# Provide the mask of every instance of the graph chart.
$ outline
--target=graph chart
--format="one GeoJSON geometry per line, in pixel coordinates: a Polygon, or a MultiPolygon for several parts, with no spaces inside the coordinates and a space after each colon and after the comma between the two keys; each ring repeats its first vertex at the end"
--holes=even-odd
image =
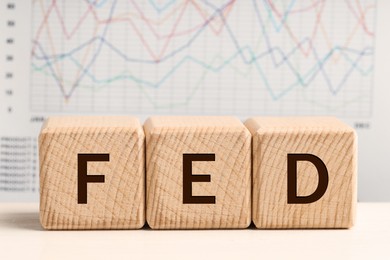
{"type": "Polygon", "coordinates": [[[324,1],[320,0],[302,1],[201,1],[150,0],[146,1],[71,1],[35,0],[32,6],[31,86],[30,105],[31,111],[60,112],[159,114],[230,114],[246,116],[257,114],[266,115],[289,115],[322,114],[346,117],[370,117],[372,110],[373,74],[375,31],[376,1],[324,1]]]}

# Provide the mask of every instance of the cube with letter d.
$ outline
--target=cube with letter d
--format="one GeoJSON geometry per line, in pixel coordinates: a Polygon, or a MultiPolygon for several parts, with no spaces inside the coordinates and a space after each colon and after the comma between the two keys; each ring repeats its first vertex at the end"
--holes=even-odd
{"type": "Polygon", "coordinates": [[[249,132],[239,119],[233,117],[173,116],[158,116],[149,118],[144,125],[146,140],[146,166],[147,172],[146,181],[146,197],[147,211],[146,216],[148,224],[154,229],[206,229],[229,228],[245,228],[249,226],[251,218],[251,136],[249,132]]]}
{"type": "Polygon", "coordinates": [[[335,118],[327,117],[295,117],[279,118],[255,117],[247,120],[245,124],[253,135],[253,181],[252,218],[257,228],[349,228],[354,224],[356,203],[357,139],[355,132],[352,128],[335,118]]]}
{"type": "Polygon", "coordinates": [[[132,229],[141,228],[145,222],[145,205],[144,201],[145,191],[144,183],[145,165],[144,132],[137,118],[122,116],[71,116],[69,117],[50,117],[43,126],[39,138],[40,176],[40,218],[42,226],[47,229],[132,229]]]}

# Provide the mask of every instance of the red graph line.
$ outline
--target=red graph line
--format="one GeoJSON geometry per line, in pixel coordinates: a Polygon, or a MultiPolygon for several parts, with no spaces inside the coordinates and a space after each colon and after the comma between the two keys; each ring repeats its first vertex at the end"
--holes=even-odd
{"type": "MultiPolygon", "coordinates": [[[[173,38],[193,33],[206,25],[216,35],[221,34],[225,26],[226,21],[234,5],[237,1],[233,0],[226,5],[219,15],[213,16],[195,1],[189,0],[181,3],[170,11],[161,19],[157,21],[148,18],[134,0],[130,1],[137,15],[129,15],[125,16],[119,15],[106,19],[99,18],[94,6],[86,0],[86,8],[75,24],[71,29],[67,28],[65,20],[59,7],[56,0],[53,0],[45,9],[41,0],[39,3],[43,18],[39,25],[34,38],[36,42],[40,42],[43,32],[46,32],[49,47],[52,54],[56,54],[57,50],[51,30],[51,26],[56,26],[55,22],[48,22],[53,14],[58,21],[62,32],[66,40],[70,40],[77,34],[89,15],[92,15],[95,23],[91,37],[94,38],[98,36],[100,26],[116,23],[127,23],[135,33],[147,52],[153,60],[158,64],[163,56],[164,57],[173,38]],[[192,7],[202,19],[200,23],[195,25],[191,24],[189,28],[179,31],[178,28],[185,18],[186,12],[190,12],[192,7]],[[155,42],[148,42],[145,36],[145,28],[147,28],[157,40],[162,41],[162,47],[158,50],[154,51],[155,42]],[[167,34],[160,34],[157,27],[169,22],[173,23],[167,34]],[[147,25],[141,28],[135,22],[136,17],[147,25]]],[[[315,15],[315,20],[309,36],[309,43],[306,48],[299,43],[302,41],[286,21],[285,13],[281,12],[272,1],[268,0],[267,3],[274,16],[303,55],[307,57],[311,54],[314,48],[313,43],[321,32],[330,51],[333,45],[324,25],[322,20],[327,2],[322,0],[313,1],[310,5],[289,11],[289,15],[312,11],[315,15]]],[[[376,7],[373,5],[362,7],[361,3],[357,0],[355,5],[358,10],[354,9],[350,1],[346,0],[345,2],[351,12],[356,18],[356,23],[347,36],[344,46],[348,47],[360,27],[368,36],[373,37],[374,33],[368,29],[367,25],[366,16],[369,10],[376,7]]],[[[80,60],[80,67],[75,74],[74,81],[75,83],[82,73],[82,69],[90,58],[94,47],[91,43],[84,51],[80,60]]],[[[60,82],[62,92],[66,97],[63,83],[62,71],[57,63],[53,68],[60,82]]],[[[32,50],[32,55],[35,55],[36,44],[32,50]]],[[[336,54],[333,59],[338,60],[336,54]]]]}

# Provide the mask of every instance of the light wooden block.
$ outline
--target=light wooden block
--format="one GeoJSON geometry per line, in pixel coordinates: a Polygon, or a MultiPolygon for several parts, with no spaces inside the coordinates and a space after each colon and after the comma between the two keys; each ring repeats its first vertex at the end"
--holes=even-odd
{"type": "MultiPolygon", "coordinates": [[[[245,124],[253,135],[253,177],[252,218],[257,228],[349,228],[354,224],[357,195],[356,179],[357,175],[357,138],[353,129],[335,118],[317,117],[272,118],[262,117],[255,117],[248,119],[245,124]],[[313,154],[322,160],[328,171],[328,185],[324,195],[315,202],[303,204],[287,203],[287,155],[293,153],[313,154]]],[[[301,161],[297,163],[297,195],[302,196],[308,196],[316,190],[320,176],[315,166],[311,162],[301,161]]]]}
{"type": "Polygon", "coordinates": [[[229,228],[247,228],[251,221],[251,134],[237,118],[231,117],[193,117],[189,116],[167,117],[149,117],[144,126],[146,138],[147,199],[147,223],[154,229],[206,229],[229,228]],[[184,203],[183,184],[183,154],[211,154],[215,154],[215,161],[192,161],[192,174],[197,175],[201,174],[210,176],[210,182],[192,182],[192,196],[215,196],[215,204],[190,204],[184,203]]]}
{"type": "Polygon", "coordinates": [[[43,126],[39,138],[40,180],[40,218],[42,226],[46,229],[132,229],[141,228],[145,222],[145,189],[144,184],[145,174],[144,133],[138,119],[132,117],[118,116],[113,117],[105,116],[97,117],[53,117],[48,119],[43,126]],[[79,203],[78,172],[82,163],[78,160],[79,154],[109,154],[109,161],[87,161],[87,175],[104,175],[104,183],[87,183],[87,199],[86,204],[79,203]]]}

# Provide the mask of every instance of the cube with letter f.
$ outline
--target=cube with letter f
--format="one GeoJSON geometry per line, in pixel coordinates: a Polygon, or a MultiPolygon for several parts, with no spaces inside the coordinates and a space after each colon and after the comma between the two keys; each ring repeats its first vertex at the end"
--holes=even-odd
{"type": "Polygon", "coordinates": [[[144,198],[145,194],[144,181],[145,168],[144,163],[144,135],[142,127],[137,118],[120,116],[101,116],[97,117],[52,117],[47,120],[42,128],[39,139],[40,175],[40,218],[42,226],[47,229],[130,229],[141,228],[145,221],[145,211],[144,198]]]}

